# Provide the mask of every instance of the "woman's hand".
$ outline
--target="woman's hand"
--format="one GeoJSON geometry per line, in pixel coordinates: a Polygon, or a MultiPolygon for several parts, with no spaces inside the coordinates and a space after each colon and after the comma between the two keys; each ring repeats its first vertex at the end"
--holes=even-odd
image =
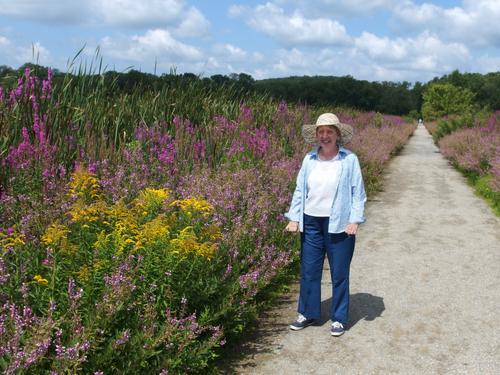
{"type": "Polygon", "coordinates": [[[358,229],[359,225],[360,224],[355,223],[351,223],[346,226],[345,232],[349,235],[355,235],[358,229]]]}
{"type": "Polygon", "coordinates": [[[295,221],[290,221],[287,225],[285,229],[285,231],[292,232],[299,232],[299,222],[295,221]]]}

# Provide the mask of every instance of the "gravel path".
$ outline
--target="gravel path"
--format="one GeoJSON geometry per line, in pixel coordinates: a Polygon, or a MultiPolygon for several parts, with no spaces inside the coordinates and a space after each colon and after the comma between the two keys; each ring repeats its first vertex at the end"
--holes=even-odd
{"type": "Polygon", "coordinates": [[[426,129],[419,126],[402,153],[390,163],[385,183],[385,190],[368,203],[366,212],[367,222],[361,227],[351,268],[351,305],[348,331],[337,339],[329,335],[328,306],[332,297],[327,260],[323,277],[323,319],[319,324],[294,333],[287,325],[296,318],[297,285],[293,287],[292,294],[284,297],[279,306],[264,317],[254,338],[242,346],[240,359],[222,372],[247,374],[500,374],[500,221],[467,184],[464,178],[450,166],[438,151],[426,129]]]}

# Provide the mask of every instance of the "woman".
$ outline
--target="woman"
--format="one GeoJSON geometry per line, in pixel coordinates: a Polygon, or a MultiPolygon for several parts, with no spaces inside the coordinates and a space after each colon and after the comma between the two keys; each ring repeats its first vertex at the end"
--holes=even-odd
{"type": "Polygon", "coordinates": [[[297,179],[297,183],[289,211],[284,215],[290,220],[285,229],[290,232],[301,232],[301,273],[298,309],[299,315],[296,321],[289,326],[293,330],[300,330],[314,323],[321,315],[321,282],[325,251],[328,257],[332,281],[331,328],[331,336],[341,336],[348,319],[349,297],[349,271],[359,224],[364,222],[364,207],[366,196],[358,159],[354,153],[342,147],[352,139],[353,129],[350,125],[341,123],[335,114],[326,113],[319,116],[315,124],[303,125],[302,133],[306,142],[318,146],[304,157],[297,179]]]}

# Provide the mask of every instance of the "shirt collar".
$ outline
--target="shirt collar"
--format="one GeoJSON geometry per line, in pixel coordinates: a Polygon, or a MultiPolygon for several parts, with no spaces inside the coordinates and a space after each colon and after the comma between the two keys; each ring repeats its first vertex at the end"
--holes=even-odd
{"type": "MultiPolygon", "coordinates": [[[[349,152],[348,150],[342,147],[339,147],[339,149],[338,153],[335,158],[336,159],[344,159],[345,157],[349,152]]],[[[318,154],[319,147],[316,147],[316,148],[312,150],[310,154],[312,158],[317,159],[319,159],[318,154]]]]}

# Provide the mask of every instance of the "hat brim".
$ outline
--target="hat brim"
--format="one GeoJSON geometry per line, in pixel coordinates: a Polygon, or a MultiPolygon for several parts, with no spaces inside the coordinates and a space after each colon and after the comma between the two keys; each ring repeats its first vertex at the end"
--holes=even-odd
{"type": "Polygon", "coordinates": [[[335,126],[339,130],[341,135],[339,141],[338,141],[340,145],[344,145],[349,143],[352,139],[354,133],[354,129],[351,125],[343,123],[339,123],[335,124],[304,124],[302,128],[302,135],[306,143],[311,144],[317,144],[316,128],[320,126],[335,126]]]}

